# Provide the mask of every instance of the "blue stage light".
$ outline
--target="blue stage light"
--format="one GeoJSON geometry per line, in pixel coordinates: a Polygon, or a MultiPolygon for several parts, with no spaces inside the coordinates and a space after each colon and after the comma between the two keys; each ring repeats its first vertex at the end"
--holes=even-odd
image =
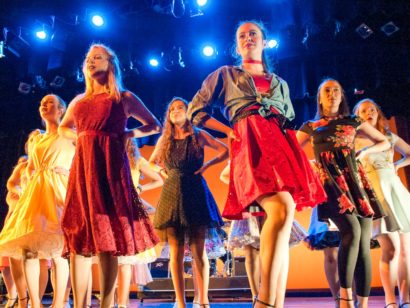
{"type": "Polygon", "coordinates": [[[42,40],[46,39],[47,37],[47,33],[43,30],[39,31],[37,31],[36,34],[37,38],[41,39],[42,40]]]}
{"type": "Polygon", "coordinates": [[[206,5],[207,4],[207,0],[197,0],[196,3],[197,1],[197,5],[201,7],[206,5]]]}
{"type": "Polygon", "coordinates": [[[92,22],[95,26],[99,27],[103,26],[104,22],[104,20],[102,16],[98,15],[93,15],[92,20],[92,22]]]}
{"type": "Polygon", "coordinates": [[[268,47],[272,49],[275,48],[279,47],[278,46],[278,41],[274,39],[272,39],[268,41],[268,47]]]}
{"type": "Polygon", "coordinates": [[[214,47],[210,46],[211,45],[207,45],[203,48],[202,53],[203,51],[203,55],[207,56],[205,57],[210,57],[214,55],[215,54],[215,50],[214,47]]]}
{"type": "Polygon", "coordinates": [[[159,62],[156,58],[152,58],[149,60],[149,64],[154,67],[158,67],[159,63],[159,62]]]}

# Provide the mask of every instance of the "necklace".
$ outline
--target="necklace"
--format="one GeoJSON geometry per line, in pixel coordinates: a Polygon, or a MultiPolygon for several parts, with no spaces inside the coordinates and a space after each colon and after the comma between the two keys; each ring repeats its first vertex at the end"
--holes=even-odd
{"type": "Polygon", "coordinates": [[[248,59],[244,59],[243,58],[242,63],[247,63],[258,64],[262,64],[264,63],[260,60],[248,59]]]}

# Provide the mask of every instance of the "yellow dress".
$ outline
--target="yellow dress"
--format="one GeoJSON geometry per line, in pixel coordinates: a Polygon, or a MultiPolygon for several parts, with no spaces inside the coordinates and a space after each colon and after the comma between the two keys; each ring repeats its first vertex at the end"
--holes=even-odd
{"type": "Polygon", "coordinates": [[[34,167],[34,171],[13,212],[5,224],[0,234],[0,255],[21,258],[24,249],[37,254],[39,258],[51,258],[60,256],[63,248],[64,240],[60,220],[64,204],[69,170],[74,154],[75,147],[70,140],[61,137],[56,133],[54,134],[43,134],[36,142],[30,155],[34,167]]]}

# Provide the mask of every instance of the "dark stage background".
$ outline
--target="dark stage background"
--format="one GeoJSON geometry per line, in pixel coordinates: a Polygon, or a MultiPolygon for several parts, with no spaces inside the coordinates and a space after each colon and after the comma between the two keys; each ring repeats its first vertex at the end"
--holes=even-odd
{"type": "MultiPolygon", "coordinates": [[[[379,103],[388,116],[396,115],[408,120],[410,116],[409,100],[410,92],[410,2],[406,0],[385,1],[315,0],[208,0],[208,4],[199,12],[193,0],[184,0],[185,12],[177,5],[183,0],[176,0],[173,15],[169,0],[144,0],[88,1],[0,0],[0,40],[5,43],[4,56],[0,61],[0,218],[8,211],[5,202],[5,183],[22,150],[27,134],[33,129],[41,126],[38,110],[39,99],[47,93],[56,93],[69,102],[75,95],[83,90],[83,82],[76,81],[85,52],[91,42],[102,42],[113,48],[121,60],[126,87],[137,94],[157,117],[161,119],[167,102],[174,96],[182,96],[189,100],[199,88],[202,81],[209,73],[221,65],[235,63],[230,52],[233,42],[235,25],[242,19],[256,19],[264,22],[272,37],[279,41],[279,47],[269,51],[274,70],[288,82],[297,116],[296,122],[300,123],[313,116],[315,109],[315,95],[318,84],[323,77],[331,76],[339,80],[345,89],[351,106],[364,97],[371,97],[379,103]],[[106,16],[106,25],[101,30],[91,27],[88,20],[92,11],[98,11],[106,16]],[[205,42],[212,42],[218,50],[217,56],[210,58],[201,57],[201,48],[205,42]],[[39,41],[34,37],[34,31],[40,27],[53,33],[51,40],[39,41]],[[159,56],[162,63],[156,70],[148,66],[148,58],[155,54],[159,56]],[[374,32],[365,39],[355,30],[363,23],[374,32]],[[17,90],[22,81],[31,87],[26,95],[17,90]],[[57,75],[65,79],[62,85],[58,85],[57,75]],[[397,28],[398,32],[390,33],[397,28]]],[[[368,34],[368,30],[362,28],[361,35],[368,34]]],[[[154,139],[142,141],[152,144],[154,139]]]]}

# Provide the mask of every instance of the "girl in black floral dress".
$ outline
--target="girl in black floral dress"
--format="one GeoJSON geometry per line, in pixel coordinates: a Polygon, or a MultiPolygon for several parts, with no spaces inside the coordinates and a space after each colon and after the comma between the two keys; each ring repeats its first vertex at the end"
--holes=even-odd
{"type": "Polygon", "coordinates": [[[317,97],[317,113],[316,118],[303,124],[297,135],[298,140],[302,146],[306,146],[310,142],[313,147],[317,165],[322,183],[328,196],[328,201],[320,205],[318,209],[319,220],[331,219],[337,226],[341,234],[341,241],[338,258],[338,266],[340,278],[340,307],[353,307],[352,292],[353,275],[356,283],[356,290],[359,307],[367,307],[368,297],[370,293],[371,273],[370,244],[372,219],[383,216],[381,207],[370,186],[361,167],[357,162],[358,158],[364,157],[369,154],[387,149],[389,145],[387,139],[379,132],[366,122],[362,122],[358,117],[350,115],[347,103],[341,85],[335,79],[326,79],[319,85],[317,97]],[[358,152],[354,151],[354,140],[358,130],[376,142],[373,146],[365,148],[358,152]]]}

